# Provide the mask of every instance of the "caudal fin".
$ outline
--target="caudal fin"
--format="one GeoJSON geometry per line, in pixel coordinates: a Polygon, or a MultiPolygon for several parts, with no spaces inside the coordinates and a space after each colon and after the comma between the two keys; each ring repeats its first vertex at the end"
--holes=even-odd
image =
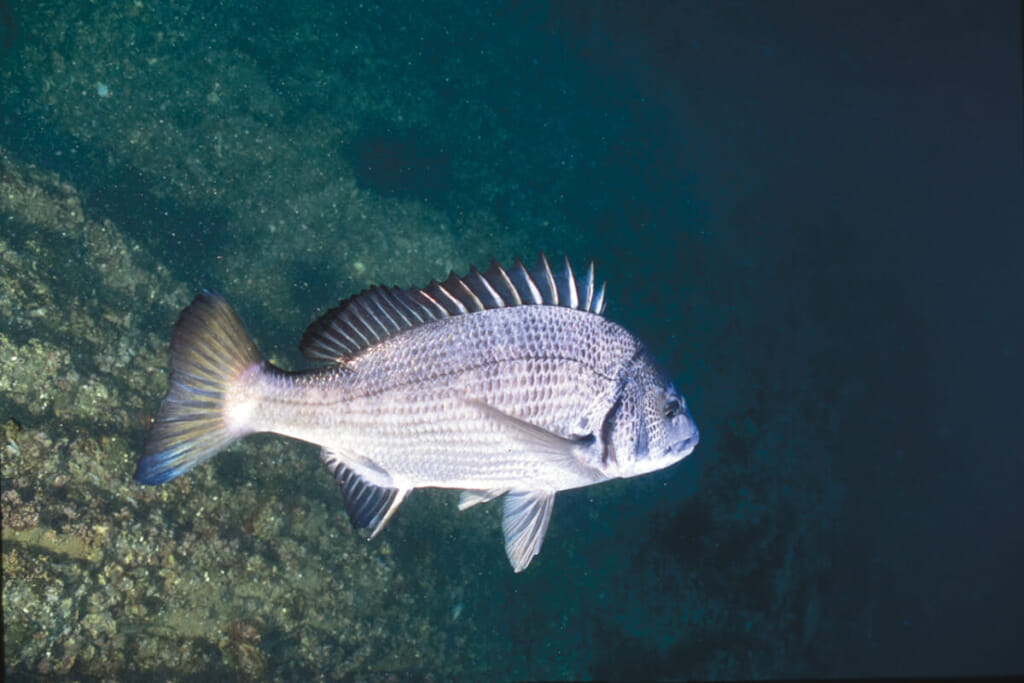
{"type": "Polygon", "coordinates": [[[229,391],[245,372],[260,368],[262,359],[237,314],[223,298],[205,290],[181,314],[174,328],[171,341],[172,371],[169,390],[148,433],[134,479],[140,484],[157,485],[173,479],[208,459],[251,430],[236,419],[229,421],[225,412],[225,402],[229,391]]]}

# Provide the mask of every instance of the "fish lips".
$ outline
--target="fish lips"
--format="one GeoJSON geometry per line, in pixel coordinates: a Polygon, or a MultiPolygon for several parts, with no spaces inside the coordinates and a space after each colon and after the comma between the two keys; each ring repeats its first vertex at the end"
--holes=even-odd
{"type": "Polygon", "coordinates": [[[699,430],[696,425],[691,421],[691,425],[692,429],[679,440],[671,444],[666,450],[666,454],[671,457],[675,457],[681,459],[693,452],[699,442],[699,430]]]}

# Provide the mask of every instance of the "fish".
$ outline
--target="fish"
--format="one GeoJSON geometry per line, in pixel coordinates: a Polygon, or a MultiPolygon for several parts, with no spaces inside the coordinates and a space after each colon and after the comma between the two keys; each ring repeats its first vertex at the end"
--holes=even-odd
{"type": "Polygon", "coordinates": [[[170,386],[148,431],[133,480],[147,486],[172,481],[248,434],[269,432],[320,446],[321,460],[340,487],[352,526],[376,538],[413,488],[461,489],[459,511],[504,496],[502,526],[506,555],[515,573],[522,572],[539,552],[550,523],[556,492],[649,473],[671,466],[693,452],[700,436],[685,399],[637,336],[605,317],[605,283],[596,286],[593,261],[579,276],[566,258],[557,273],[543,253],[529,269],[518,256],[508,269],[494,259],[484,273],[475,268],[421,288],[373,286],[345,300],[312,323],[301,338],[300,351],[314,367],[293,372],[273,365],[261,355],[237,313],[220,295],[204,289],[180,315],[172,331],[170,386]]]}

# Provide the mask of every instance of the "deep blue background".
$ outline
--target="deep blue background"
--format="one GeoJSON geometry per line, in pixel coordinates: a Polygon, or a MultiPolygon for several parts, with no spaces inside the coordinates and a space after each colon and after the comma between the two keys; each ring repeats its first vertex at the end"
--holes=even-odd
{"type": "MultiPolygon", "coordinates": [[[[736,270],[732,275],[756,281],[766,304],[785,316],[786,300],[805,300],[795,315],[811,316],[834,337],[843,337],[840,377],[863,382],[863,413],[842,416],[843,449],[834,474],[848,485],[848,505],[837,534],[832,606],[864,604],[873,593],[882,607],[871,631],[855,633],[849,674],[1021,670],[1019,615],[1024,613],[1022,505],[1024,466],[1018,426],[1021,421],[1024,219],[1024,176],[1020,12],[1017,3],[804,3],[787,5],[713,4],[702,7],[640,3],[561,6],[560,17],[595,64],[634,80],[639,93],[669,104],[669,142],[650,159],[650,175],[683,188],[688,171],[700,176],[686,191],[703,198],[707,230],[734,232],[739,263],[746,245],[754,248],[755,271],[736,270]]],[[[695,265],[688,255],[668,252],[661,269],[695,265]]]]}

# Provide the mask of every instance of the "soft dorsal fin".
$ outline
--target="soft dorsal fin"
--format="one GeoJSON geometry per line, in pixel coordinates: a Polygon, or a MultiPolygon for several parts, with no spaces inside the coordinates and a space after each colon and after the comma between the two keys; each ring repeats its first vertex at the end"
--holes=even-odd
{"type": "Polygon", "coordinates": [[[511,268],[505,269],[495,259],[483,274],[473,266],[464,278],[452,272],[442,284],[435,280],[423,288],[373,287],[343,301],[309,326],[300,342],[300,350],[307,359],[318,362],[342,362],[394,335],[422,324],[444,318],[498,308],[527,305],[544,305],[568,307],[600,315],[605,307],[605,285],[595,286],[593,262],[581,279],[575,275],[567,258],[561,271],[556,274],[542,252],[534,268],[529,271],[517,256],[511,268]]]}

